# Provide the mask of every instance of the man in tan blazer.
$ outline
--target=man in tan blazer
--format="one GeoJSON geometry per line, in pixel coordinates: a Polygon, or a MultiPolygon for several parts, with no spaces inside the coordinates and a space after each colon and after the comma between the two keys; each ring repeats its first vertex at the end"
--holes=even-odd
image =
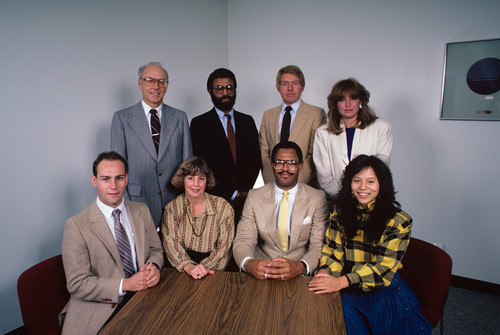
{"type": "Polygon", "coordinates": [[[305,183],[313,186],[317,186],[317,180],[314,165],[312,159],[314,137],[316,129],[321,125],[326,123],[326,117],[324,109],[308,104],[301,100],[301,95],[305,87],[305,78],[300,68],[294,65],[289,65],[279,69],[276,79],[276,87],[281,96],[283,101],[281,105],[265,111],[263,116],[259,134],[259,138],[263,169],[262,171],[263,179],[266,184],[273,181],[273,171],[270,158],[272,148],[281,141],[292,141],[299,145],[304,156],[303,168],[300,174],[299,182],[305,183]]]}
{"type": "Polygon", "coordinates": [[[67,220],[65,224],[62,248],[63,261],[67,282],[67,287],[71,297],[60,316],[63,326],[63,334],[96,334],[115,311],[118,306],[122,306],[132,292],[146,289],[157,284],[160,278],[159,269],[164,265],[163,250],[148,208],[144,203],[137,203],[125,200],[123,198],[128,179],[127,174],[127,161],[116,152],[107,152],[99,155],[94,163],[92,181],[93,186],[97,189],[98,197],[88,208],[67,220]],[[123,248],[127,249],[124,257],[123,248]]]}
{"type": "Polygon", "coordinates": [[[258,279],[269,279],[288,280],[298,276],[311,274],[316,268],[320,257],[328,214],[327,202],[324,192],[298,182],[300,173],[303,168],[301,148],[293,142],[279,142],[273,149],[271,154],[275,181],[258,189],[250,190],[245,203],[241,220],[238,225],[236,237],[233,243],[233,252],[235,260],[241,269],[258,279]],[[281,206],[286,199],[286,207],[281,206]]]}

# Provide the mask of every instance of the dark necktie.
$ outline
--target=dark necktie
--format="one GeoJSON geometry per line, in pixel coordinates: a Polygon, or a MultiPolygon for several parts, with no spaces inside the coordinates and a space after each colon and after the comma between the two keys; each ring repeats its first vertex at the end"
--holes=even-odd
{"type": "Polygon", "coordinates": [[[150,121],[151,125],[152,137],[156,150],[157,154],[158,152],[159,147],[160,135],[161,127],[159,118],[156,110],[155,109],[151,109],[150,111],[151,115],[151,119],[150,121]]]}
{"type": "Polygon", "coordinates": [[[225,115],[227,119],[227,136],[232,155],[234,164],[235,167],[236,165],[236,142],[235,135],[233,127],[231,123],[231,115],[229,114],[225,114],[225,115]]]}
{"type": "Polygon", "coordinates": [[[129,240],[125,230],[120,220],[120,216],[121,212],[119,209],[115,209],[112,213],[115,220],[114,228],[115,236],[116,241],[119,252],[121,258],[122,264],[126,278],[131,277],[135,272],[132,257],[131,249],[129,240]]]}
{"type": "Polygon", "coordinates": [[[291,115],[290,111],[292,110],[292,106],[287,106],[285,109],[285,113],[283,118],[281,131],[280,142],[284,142],[288,141],[290,133],[291,115]]]}

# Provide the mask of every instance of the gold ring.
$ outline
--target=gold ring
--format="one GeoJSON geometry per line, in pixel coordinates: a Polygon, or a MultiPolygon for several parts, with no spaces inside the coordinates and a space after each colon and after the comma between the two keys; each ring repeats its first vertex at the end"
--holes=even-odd
{"type": "Polygon", "coordinates": [[[281,276],[281,280],[283,280],[284,276],[283,278],[283,273],[281,276]]]}
{"type": "Polygon", "coordinates": [[[268,279],[268,275],[266,272],[264,275],[265,280],[266,279],[268,279]]]}

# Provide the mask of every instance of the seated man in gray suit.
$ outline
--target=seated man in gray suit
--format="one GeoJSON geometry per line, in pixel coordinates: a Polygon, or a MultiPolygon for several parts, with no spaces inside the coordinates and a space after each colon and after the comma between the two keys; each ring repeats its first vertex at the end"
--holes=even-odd
{"type": "Polygon", "coordinates": [[[62,248],[63,263],[67,281],[67,287],[71,297],[60,316],[63,321],[63,334],[96,334],[115,311],[117,307],[123,305],[132,293],[127,293],[146,289],[156,285],[160,278],[159,269],[164,265],[163,250],[148,208],[145,204],[124,200],[123,196],[127,185],[127,161],[116,152],[106,152],[100,154],[94,162],[93,169],[92,184],[97,190],[97,199],[85,210],[67,220],[65,224],[62,248]]]}
{"type": "Polygon", "coordinates": [[[111,128],[111,149],[123,156],[129,162],[129,183],[124,197],[133,201],[143,202],[148,205],[156,227],[160,225],[163,206],[172,200],[178,195],[174,187],[170,184],[170,180],[180,164],[186,159],[192,156],[191,138],[186,114],[182,111],[169,106],[163,103],[163,99],[168,87],[168,73],[159,62],[152,62],[140,67],[138,73],[138,86],[142,93],[142,99],[139,103],[116,112],[113,117],[111,128]]]}
{"type": "Polygon", "coordinates": [[[237,264],[245,271],[258,279],[269,279],[288,280],[301,275],[308,275],[316,269],[320,256],[328,214],[327,200],[324,192],[298,182],[300,172],[302,168],[302,152],[299,146],[293,142],[279,142],[272,150],[271,162],[274,173],[274,182],[254,190],[250,190],[244,206],[242,218],[238,225],[236,237],[233,243],[233,253],[237,264]]]}

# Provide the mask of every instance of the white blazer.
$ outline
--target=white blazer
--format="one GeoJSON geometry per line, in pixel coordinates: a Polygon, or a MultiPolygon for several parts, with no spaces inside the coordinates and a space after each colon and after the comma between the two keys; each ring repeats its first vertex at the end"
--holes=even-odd
{"type": "MultiPolygon", "coordinates": [[[[337,135],[332,134],[327,131],[328,123],[321,126],[316,130],[313,151],[313,159],[317,172],[319,183],[321,187],[329,197],[333,197],[340,189],[340,184],[344,169],[350,162],[348,157],[347,148],[347,137],[345,131],[337,135]]],[[[371,155],[375,155],[387,164],[389,164],[393,141],[390,124],[378,118],[374,123],[364,129],[356,128],[353,140],[351,154],[352,159],[361,154],[371,155]]]]}

